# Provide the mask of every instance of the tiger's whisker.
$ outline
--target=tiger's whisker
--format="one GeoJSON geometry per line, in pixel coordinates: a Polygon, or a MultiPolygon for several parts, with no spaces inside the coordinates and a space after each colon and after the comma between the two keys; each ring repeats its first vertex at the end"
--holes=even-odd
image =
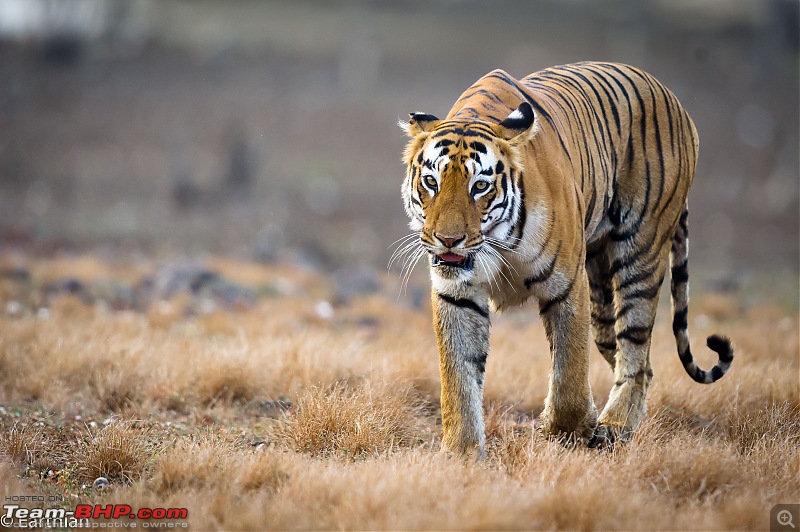
{"type": "Polygon", "coordinates": [[[401,294],[405,294],[407,289],[408,284],[410,280],[410,277],[414,269],[421,258],[424,257],[426,250],[421,247],[416,251],[413,261],[406,268],[406,272],[401,282],[400,292],[398,294],[398,299],[401,294]]]}
{"type": "Polygon", "coordinates": [[[387,249],[389,249],[393,246],[414,237],[419,237],[419,232],[417,231],[408,234],[399,238],[389,245],[388,244],[387,249]]]}
{"type": "Polygon", "coordinates": [[[387,268],[387,270],[390,270],[393,264],[405,255],[411,252],[415,247],[420,246],[420,243],[417,241],[411,241],[400,247],[394,252],[390,258],[387,268]]]}

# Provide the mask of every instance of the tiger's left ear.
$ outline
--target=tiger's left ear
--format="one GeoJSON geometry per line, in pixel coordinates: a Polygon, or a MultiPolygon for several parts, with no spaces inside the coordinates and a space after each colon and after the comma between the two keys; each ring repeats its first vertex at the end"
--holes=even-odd
{"type": "Polygon", "coordinates": [[[398,124],[406,133],[410,137],[415,137],[422,133],[432,131],[440,121],[437,117],[431,114],[416,112],[409,114],[409,121],[407,122],[399,121],[398,124]]]}
{"type": "Polygon", "coordinates": [[[517,109],[508,115],[497,127],[498,136],[508,141],[513,145],[517,145],[528,140],[535,134],[538,129],[538,122],[536,114],[530,104],[526,102],[522,102],[517,109]]]}

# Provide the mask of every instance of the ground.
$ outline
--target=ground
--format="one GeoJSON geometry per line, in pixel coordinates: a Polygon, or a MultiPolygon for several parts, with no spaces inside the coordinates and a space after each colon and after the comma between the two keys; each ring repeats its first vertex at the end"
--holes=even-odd
{"type": "MultiPolygon", "coordinates": [[[[56,254],[35,259],[23,253],[5,253],[0,259],[0,490],[4,496],[40,495],[69,510],[80,504],[127,504],[134,508],[187,508],[191,529],[767,529],[771,506],[800,499],[800,391],[798,385],[798,314],[796,304],[749,300],[736,291],[696,294],[690,307],[690,324],[697,360],[709,368],[715,357],[701,344],[713,332],[731,335],[737,352],[733,368],[720,382],[706,386],[693,383],[680,366],[666,311],[656,325],[652,354],[655,373],[646,421],[633,440],[612,450],[569,448],[540,434],[536,419],[545,397],[549,360],[543,331],[533,306],[494,318],[485,394],[489,456],[484,463],[469,463],[437,453],[441,436],[437,358],[429,307],[400,294],[391,275],[372,289],[342,296],[327,276],[292,263],[258,264],[210,258],[198,263],[155,264],[141,259],[109,260],[97,255],[56,254]],[[110,486],[94,486],[97,477],[106,477],[110,486]]],[[[608,365],[592,350],[592,388],[600,408],[613,381],[608,365]]]]}

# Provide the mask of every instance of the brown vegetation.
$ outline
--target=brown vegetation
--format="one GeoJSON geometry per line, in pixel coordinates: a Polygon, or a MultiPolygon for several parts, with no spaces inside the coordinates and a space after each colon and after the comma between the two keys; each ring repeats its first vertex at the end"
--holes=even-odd
{"type": "MultiPolygon", "coordinates": [[[[797,310],[765,302],[743,304],[736,293],[694,298],[690,312],[693,338],[700,365],[710,366],[714,356],[701,348],[702,337],[717,331],[730,334],[738,350],[732,372],[716,385],[698,386],[682,371],[667,318],[658,321],[653,342],[654,380],[647,419],[632,441],[611,451],[566,447],[543,437],[535,425],[545,394],[549,361],[546,342],[534,309],[527,308],[494,318],[485,392],[488,459],[482,464],[465,463],[437,453],[440,435],[436,349],[427,309],[413,310],[381,294],[356,298],[329,311],[319,305],[333,294],[323,279],[288,267],[210,261],[211,268],[263,295],[247,305],[228,308],[196,301],[191,293],[118,310],[95,294],[97,284],[113,281],[133,283],[151,267],[112,265],[86,258],[22,262],[31,275],[24,288],[18,281],[0,278],[0,490],[3,495],[62,494],[69,508],[80,502],[188,509],[190,526],[200,529],[767,529],[770,506],[800,499],[800,401],[797,310]],[[81,280],[95,296],[89,301],[69,292],[42,297],[44,286],[65,275],[81,280]],[[99,491],[91,482],[104,475],[112,485],[99,491]]],[[[592,359],[592,388],[600,407],[611,385],[611,372],[596,352],[592,359]]]]}

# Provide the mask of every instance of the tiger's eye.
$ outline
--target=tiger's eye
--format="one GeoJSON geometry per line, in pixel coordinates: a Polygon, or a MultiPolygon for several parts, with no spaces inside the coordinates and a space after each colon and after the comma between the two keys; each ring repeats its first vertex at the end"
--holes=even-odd
{"type": "Polygon", "coordinates": [[[475,192],[482,192],[486,191],[489,187],[489,183],[486,181],[477,181],[473,186],[474,193],[475,192]]]}
{"type": "Polygon", "coordinates": [[[425,182],[427,186],[435,190],[438,186],[436,179],[432,176],[425,176],[425,182]]]}

